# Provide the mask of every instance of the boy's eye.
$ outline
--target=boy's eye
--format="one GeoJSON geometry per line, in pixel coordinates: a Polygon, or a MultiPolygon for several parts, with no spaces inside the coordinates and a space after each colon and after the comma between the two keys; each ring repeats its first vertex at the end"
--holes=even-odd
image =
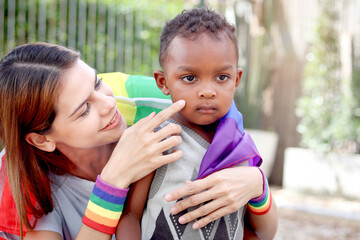
{"type": "Polygon", "coordinates": [[[195,76],[191,75],[187,76],[184,77],[180,79],[183,81],[186,82],[192,82],[196,80],[195,76]]]}
{"type": "Polygon", "coordinates": [[[226,75],[221,75],[217,76],[216,80],[219,81],[225,81],[229,79],[230,78],[226,75]]]}

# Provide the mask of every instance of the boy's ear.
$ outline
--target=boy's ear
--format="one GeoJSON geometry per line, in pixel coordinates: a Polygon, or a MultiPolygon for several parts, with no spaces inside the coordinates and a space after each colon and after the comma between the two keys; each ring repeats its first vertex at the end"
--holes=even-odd
{"type": "Polygon", "coordinates": [[[34,132],[32,132],[25,135],[25,139],[29,144],[34,146],[39,149],[43,151],[49,152],[53,152],[56,148],[56,144],[54,141],[50,140],[44,135],[39,134],[34,132]]]}
{"type": "Polygon", "coordinates": [[[243,71],[241,68],[238,68],[237,71],[236,79],[235,86],[238,87],[239,86],[243,71]]]}
{"type": "Polygon", "coordinates": [[[166,80],[165,75],[163,71],[158,70],[154,72],[154,77],[156,81],[156,83],[158,87],[165,95],[169,95],[170,93],[168,88],[166,84],[166,80]]]}

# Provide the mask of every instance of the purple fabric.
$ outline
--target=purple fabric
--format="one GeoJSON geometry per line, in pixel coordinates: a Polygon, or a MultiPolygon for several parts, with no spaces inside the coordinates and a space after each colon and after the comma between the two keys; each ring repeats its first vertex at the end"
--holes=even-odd
{"type": "Polygon", "coordinates": [[[100,175],[98,175],[95,184],[96,188],[97,187],[103,191],[109,194],[119,197],[126,197],[129,190],[129,188],[123,189],[118,188],[112,185],[105,182],[101,179],[100,175]]]}
{"type": "Polygon", "coordinates": [[[243,126],[242,115],[237,109],[234,101],[229,111],[220,121],[213,139],[203,158],[197,179],[203,178],[214,172],[240,164],[248,160],[250,166],[261,166],[262,160],[254,143],[249,134],[243,130],[243,126]]]}

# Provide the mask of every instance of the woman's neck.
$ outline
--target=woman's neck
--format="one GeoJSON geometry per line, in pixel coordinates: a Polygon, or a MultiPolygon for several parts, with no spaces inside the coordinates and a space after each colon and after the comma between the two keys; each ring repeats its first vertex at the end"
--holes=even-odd
{"type": "Polygon", "coordinates": [[[75,169],[71,174],[81,178],[86,179],[92,181],[96,180],[97,175],[99,175],[104,167],[108,161],[112,153],[116,143],[110,144],[94,148],[86,149],[75,149],[65,145],[58,146],[58,148],[65,156],[69,158],[71,162],[75,165],[75,169]]]}

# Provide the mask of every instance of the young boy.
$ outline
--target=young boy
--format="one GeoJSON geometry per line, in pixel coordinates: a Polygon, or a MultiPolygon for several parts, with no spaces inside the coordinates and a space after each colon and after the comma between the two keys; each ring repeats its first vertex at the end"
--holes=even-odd
{"type": "Polygon", "coordinates": [[[173,122],[181,125],[183,129],[182,137],[183,141],[179,148],[183,153],[183,158],[173,163],[164,166],[158,169],[154,176],[149,176],[136,183],[131,189],[126,207],[121,219],[117,234],[118,239],[131,239],[140,238],[140,233],[142,239],[243,239],[244,213],[244,207],[215,221],[200,229],[193,229],[191,224],[179,224],[178,219],[184,212],[173,215],[169,212],[174,203],[164,201],[165,194],[183,186],[185,180],[192,180],[205,177],[215,171],[228,167],[239,165],[259,166],[262,161],[250,137],[243,132],[241,115],[233,102],[234,93],[240,82],[242,70],[237,67],[238,59],[238,49],[235,28],[226,21],[223,17],[212,11],[205,9],[196,9],[185,11],[166,24],[162,33],[159,60],[164,71],[158,71],[154,73],[157,85],[163,93],[171,96],[173,102],[183,98],[186,102],[186,107],[161,127],[173,122]],[[229,146],[235,142],[225,140],[229,134],[231,139],[235,134],[242,142],[237,146],[229,146]],[[123,223],[130,219],[140,221],[142,213],[141,232],[138,224],[123,223]],[[235,152],[228,149],[239,147],[242,155],[234,156],[235,152]],[[229,123],[229,119],[235,120],[234,126],[229,123]],[[151,179],[151,187],[148,195],[148,190],[151,179]],[[147,198],[146,208],[142,212],[147,198]]]}

